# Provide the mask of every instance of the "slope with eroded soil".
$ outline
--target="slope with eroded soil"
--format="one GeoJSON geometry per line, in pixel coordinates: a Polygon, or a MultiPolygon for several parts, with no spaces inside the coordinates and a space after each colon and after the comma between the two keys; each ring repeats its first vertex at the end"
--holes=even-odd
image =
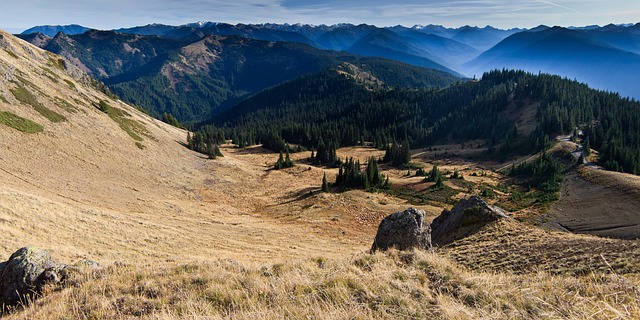
{"type": "Polygon", "coordinates": [[[549,214],[550,225],[556,224],[561,228],[572,232],[593,234],[605,237],[625,239],[639,239],[640,233],[640,177],[632,175],[606,171],[592,167],[586,166],[575,172],[570,173],[565,179],[561,192],[560,200],[551,207],[549,214]]]}

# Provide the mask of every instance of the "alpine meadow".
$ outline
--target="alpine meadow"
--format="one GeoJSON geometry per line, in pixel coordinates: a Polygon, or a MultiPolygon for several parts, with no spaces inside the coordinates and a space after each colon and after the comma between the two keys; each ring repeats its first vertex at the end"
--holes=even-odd
{"type": "Polygon", "coordinates": [[[44,3],[28,0],[0,13],[1,26],[20,33],[0,32],[0,318],[21,319],[640,319],[640,101],[640,24],[623,21],[640,9],[634,4],[584,2],[578,9],[573,1],[436,1],[420,4],[402,0],[392,6],[378,2],[284,1],[222,3],[218,0],[141,3],[44,3]],[[196,22],[198,17],[239,22],[196,22]]]}

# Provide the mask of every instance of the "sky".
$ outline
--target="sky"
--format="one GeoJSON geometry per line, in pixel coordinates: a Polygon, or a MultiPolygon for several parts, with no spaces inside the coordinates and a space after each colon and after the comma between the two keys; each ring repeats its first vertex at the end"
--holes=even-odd
{"type": "Polygon", "coordinates": [[[210,21],[230,23],[294,23],[311,24],[362,23],[384,26],[402,25],[406,26],[436,24],[450,27],[491,25],[500,28],[531,28],[542,24],[552,26],[578,26],[615,24],[640,22],[640,1],[636,0],[458,0],[332,0],[326,1],[308,0],[65,0],[61,1],[43,0],[18,0],[4,5],[0,11],[0,28],[16,34],[35,25],[58,25],[77,24],[96,29],[113,29],[157,23],[179,25],[201,21],[210,21]]]}

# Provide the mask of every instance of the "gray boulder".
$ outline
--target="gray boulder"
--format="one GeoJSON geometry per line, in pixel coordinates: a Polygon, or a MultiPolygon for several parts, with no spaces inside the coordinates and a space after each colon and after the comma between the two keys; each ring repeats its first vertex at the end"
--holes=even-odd
{"type": "Polygon", "coordinates": [[[0,274],[0,297],[3,308],[21,304],[25,304],[36,295],[40,293],[44,285],[48,283],[59,283],[64,279],[66,266],[62,265],[57,265],[51,255],[47,251],[33,247],[23,247],[11,255],[10,259],[5,263],[0,274]]]}
{"type": "Polygon", "coordinates": [[[400,250],[407,250],[413,248],[427,249],[431,248],[430,226],[423,223],[425,212],[414,208],[408,208],[406,210],[394,213],[384,218],[380,224],[374,241],[371,248],[372,253],[378,250],[385,250],[394,247],[400,250]]]}
{"type": "Polygon", "coordinates": [[[509,218],[502,209],[488,204],[477,196],[473,196],[468,199],[461,199],[451,211],[443,210],[440,216],[436,217],[431,224],[431,240],[434,245],[443,246],[457,240],[468,236],[477,232],[489,223],[505,218],[509,218]]]}

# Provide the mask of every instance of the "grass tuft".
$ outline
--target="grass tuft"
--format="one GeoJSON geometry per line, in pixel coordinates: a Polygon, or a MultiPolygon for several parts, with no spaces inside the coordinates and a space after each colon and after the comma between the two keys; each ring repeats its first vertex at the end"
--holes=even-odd
{"type": "MultiPolygon", "coordinates": [[[[144,139],[140,136],[141,134],[149,136],[150,135],[142,123],[136,121],[127,117],[132,116],[124,111],[120,109],[110,106],[105,100],[100,100],[97,106],[99,110],[105,113],[120,126],[120,128],[126,132],[130,137],[139,142],[144,141],[144,139]]],[[[142,149],[139,145],[135,144],[142,149]]]]}
{"type": "Polygon", "coordinates": [[[65,121],[66,119],[65,117],[49,109],[40,103],[34,95],[30,91],[19,85],[16,88],[10,89],[15,98],[22,103],[32,106],[39,113],[46,118],[55,123],[65,121]]]}
{"type": "Polygon", "coordinates": [[[69,89],[76,89],[76,85],[71,81],[66,79],[64,79],[64,82],[68,84],[67,85],[71,88],[69,89]]]}
{"type": "Polygon", "coordinates": [[[55,56],[50,56],[49,59],[48,65],[50,65],[54,67],[60,69],[58,70],[64,71],[66,70],[65,65],[65,63],[63,59],[59,57],[55,56]]]}
{"type": "Polygon", "coordinates": [[[78,108],[73,105],[67,101],[61,98],[57,97],[55,97],[54,100],[55,104],[59,107],[70,113],[74,113],[78,112],[78,108]]]}
{"type": "Polygon", "coordinates": [[[44,75],[55,83],[57,83],[59,82],[58,78],[60,77],[50,69],[45,67],[42,67],[42,70],[45,72],[44,75]]]}
{"type": "Polygon", "coordinates": [[[19,59],[19,57],[13,52],[11,50],[5,49],[5,53],[6,51],[8,55],[9,54],[12,57],[16,59],[19,59]]]}
{"type": "Polygon", "coordinates": [[[10,112],[6,112],[0,111],[0,123],[4,124],[17,130],[27,133],[37,133],[43,131],[43,127],[39,124],[35,122],[28,119],[23,118],[10,112]]]}

